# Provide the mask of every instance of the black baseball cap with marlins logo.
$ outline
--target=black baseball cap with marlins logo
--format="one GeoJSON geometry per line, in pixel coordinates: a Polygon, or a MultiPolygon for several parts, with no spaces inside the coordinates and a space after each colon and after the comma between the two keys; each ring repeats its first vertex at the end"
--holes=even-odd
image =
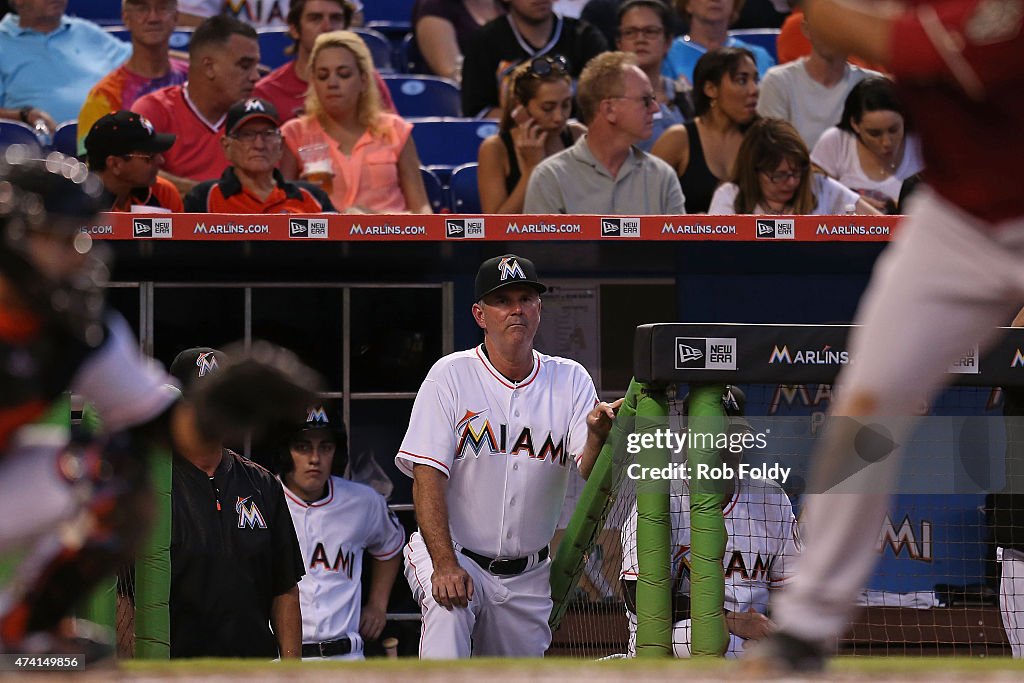
{"type": "Polygon", "coordinates": [[[192,386],[198,381],[218,371],[227,358],[222,351],[208,347],[195,347],[184,350],[178,354],[172,362],[169,369],[170,374],[176,378],[183,393],[187,394],[192,386]]]}
{"type": "Polygon", "coordinates": [[[512,254],[505,254],[484,261],[479,268],[475,280],[475,300],[478,301],[487,295],[505,286],[517,284],[523,284],[533,287],[539,293],[547,292],[547,287],[540,282],[534,264],[531,260],[512,254]]]}

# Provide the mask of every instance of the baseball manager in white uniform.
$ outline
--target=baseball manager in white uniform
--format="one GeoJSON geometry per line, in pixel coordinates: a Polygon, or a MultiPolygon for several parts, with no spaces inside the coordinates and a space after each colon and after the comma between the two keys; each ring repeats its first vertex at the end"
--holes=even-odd
{"type": "Polygon", "coordinates": [[[543,656],[552,639],[547,621],[551,610],[549,545],[564,500],[570,467],[576,466],[585,478],[590,474],[620,403],[599,403],[592,379],[578,362],[539,353],[532,348],[542,310],[541,294],[545,291],[530,260],[510,254],[486,260],[477,272],[472,315],[485,334],[482,345],[443,357],[432,367],[418,392],[396,465],[414,479],[413,494],[419,527],[404,549],[406,577],[423,613],[420,658],[445,659],[479,656],[543,656]]]}

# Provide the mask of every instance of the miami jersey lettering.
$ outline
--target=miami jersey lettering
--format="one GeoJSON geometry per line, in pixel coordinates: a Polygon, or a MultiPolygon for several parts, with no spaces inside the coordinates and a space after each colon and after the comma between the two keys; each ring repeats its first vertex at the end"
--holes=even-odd
{"type": "Polygon", "coordinates": [[[453,541],[490,557],[522,557],[545,547],[553,535],[565,495],[570,464],[579,462],[587,437],[586,416],[598,400],[590,375],[577,362],[534,352],[534,370],[518,384],[507,380],[491,365],[480,346],[444,357],[432,367],[418,392],[406,434],[395,464],[410,477],[415,465],[427,465],[448,475],[448,497],[461,503],[448,509],[453,541]]]}

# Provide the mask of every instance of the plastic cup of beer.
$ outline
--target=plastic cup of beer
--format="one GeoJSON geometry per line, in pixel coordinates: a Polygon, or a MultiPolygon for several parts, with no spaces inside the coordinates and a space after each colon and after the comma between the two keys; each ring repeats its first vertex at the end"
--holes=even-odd
{"type": "Polygon", "coordinates": [[[334,172],[328,145],[323,143],[317,143],[301,147],[298,150],[302,165],[302,178],[307,181],[319,186],[330,195],[333,189],[334,172]]]}

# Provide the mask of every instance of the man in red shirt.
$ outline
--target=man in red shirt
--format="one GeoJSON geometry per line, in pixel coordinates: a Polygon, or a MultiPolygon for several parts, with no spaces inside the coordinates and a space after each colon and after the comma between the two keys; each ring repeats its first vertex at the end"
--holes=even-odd
{"type": "MultiPolygon", "coordinates": [[[[289,35],[295,39],[296,58],[273,71],[258,82],[254,91],[255,96],[271,102],[281,114],[282,123],[301,114],[304,109],[306,94],[309,88],[309,57],[317,37],[326,32],[349,29],[355,8],[346,0],[293,0],[287,16],[289,35]]],[[[396,112],[389,90],[380,75],[374,70],[374,78],[381,96],[381,105],[387,112],[396,112]]]]}
{"type": "Polygon", "coordinates": [[[220,142],[229,164],[219,180],[200,183],[186,196],[185,207],[188,212],[255,214],[274,213],[311,213],[334,212],[335,208],[324,191],[318,187],[301,181],[287,182],[277,169],[283,148],[277,111],[271,103],[257,98],[239,101],[229,109],[226,118],[226,133],[220,142]]]}
{"type": "Polygon", "coordinates": [[[899,234],[880,259],[857,316],[858,327],[851,338],[851,363],[841,371],[832,412],[836,420],[820,443],[802,518],[808,542],[799,568],[772,611],[780,631],[750,652],[752,672],[813,671],[823,667],[825,647],[845,630],[858,592],[866,581],[878,556],[874,549],[898,471],[900,448],[859,455],[857,446],[880,442],[882,428],[893,445],[902,443],[913,427],[909,418],[948,382],[947,369],[976,343],[982,352],[1001,336],[995,326],[1009,324],[1024,297],[1024,201],[1019,159],[1024,158],[1024,16],[1020,0],[935,0],[903,6],[845,3],[841,0],[806,0],[803,8],[815,33],[835,46],[884,66],[893,74],[922,141],[927,189],[917,191],[899,234]],[[837,472],[857,472],[857,477],[836,476],[837,472]]]}
{"type": "Polygon", "coordinates": [[[167,153],[163,175],[174,183],[183,195],[198,182],[218,177],[228,165],[220,150],[219,139],[223,136],[226,111],[238,100],[249,97],[258,79],[259,47],[255,30],[250,26],[228,16],[218,15],[202,23],[195,31],[189,45],[190,61],[188,79],[183,85],[170,86],[145,95],[132,105],[132,109],[148,118],[159,132],[177,134],[178,143],[167,153]]]}
{"type": "Polygon", "coordinates": [[[156,133],[150,122],[136,112],[120,111],[102,117],[93,125],[84,141],[90,169],[98,175],[103,182],[105,190],[102,204],[107,210],[144,212],[153,211],[182,212],[183,208],[181,197],[173,183],[157,175],[165,160],[164,154],[175,144],[175,135],[156,133]]]}

